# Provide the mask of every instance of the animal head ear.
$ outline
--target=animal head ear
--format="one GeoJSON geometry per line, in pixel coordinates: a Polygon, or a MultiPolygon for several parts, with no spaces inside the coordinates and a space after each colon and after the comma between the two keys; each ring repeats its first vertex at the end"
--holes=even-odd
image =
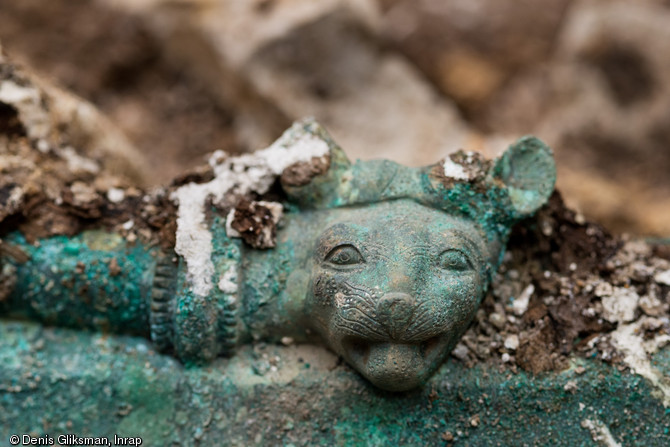
{"type": "Polygon", "coordinates": [[[322,127],[318,126],[314,135],[323,140],[328,145],[329,151],[325,157],[314,158],[310,161],[297,163],[285,169],[280,178],[280,183],[290,201],[304,207],[311,208],[336,201],[338,192],[338,187],[341,181],[342,174],[350,168],[351,163],[344,152],[332,139],[322,127]]]}
{"type": "Polygon", "coordinates": [[[529,216],[546,203],[553,191],[556,179],[556,167],[551,149],[540,140],[532,136],[526,136],[521,138],[508,149],[496,162],[492,170],[492,175],[495,180],[503,183],[508,192],[512,208],[512,215],[517,218],[523,218],[529,216]]]}

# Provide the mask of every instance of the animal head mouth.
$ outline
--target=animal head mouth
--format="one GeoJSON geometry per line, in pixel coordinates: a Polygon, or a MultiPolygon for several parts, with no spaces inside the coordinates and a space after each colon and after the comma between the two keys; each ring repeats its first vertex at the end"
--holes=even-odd
{"type": "Polygon", "coordinates": [[[343,348],[349,353],[351,357],[357,360],[357,363],[367,364],[370,359],[370,352],[384,345],[401,345],[410,347],[416,350],[423,358],[430,357],[439,345],[441,340],[441,336],[437,336],[418,342],[408,343],[389,341],[380,341],[372,340],[356,336],[348,336],[343,339],[342,344],[343,348]]]}
{"type": "Polygon", "coordinates": [[[347,360],[362,374],[376,386],[391,391],[405,391],[417,387],[427,380],[443,360],[443,355],[447,350],[448,341],[442,336],[432,337],[419,342],[410,343],[391,341],[377,341],[355,336],[348,336],[343,339],[342,344],[347,360]]]}
{"type": "Polygon", "coordinates": [[[352,366],[375,385],[386,390],[403,391],[417,387],[427,380],[441,363],[448,352],[453,338],[448,327],[436,323],[430,317],[430,307],[419,306],[413,297],[404,293],[387,293],[380,297],[370,315],[374,322],[374,328],[368,324],[356,326],[354,330],[343,332],[341,337],[338,350],[352,366]]]}
{"type": "Polygon", "coordinates": [[[411,246],[403,252],[406,264],[399,268],[395,259],[384,254],[375,254],[379,247],[358,250],[350,243],[340,243],[334,248],[325,243],[325,258],[318,267],[313,286],[312,310],[318,318],[316,328],[338,354],[378,388],[395,391],[403,391],[420,386],[436,371],[474,315],[481,293],[481,277],[463,250],[449,247],[457,246],[457,241],[436,248],[411,246]],[[374,288],[366,285],[372,280],[379,283],[374,288]]]}

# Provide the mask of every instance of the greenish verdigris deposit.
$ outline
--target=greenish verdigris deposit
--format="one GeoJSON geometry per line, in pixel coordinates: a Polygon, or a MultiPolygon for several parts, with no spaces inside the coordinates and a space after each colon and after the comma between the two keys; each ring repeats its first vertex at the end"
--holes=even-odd
{"type": "MultiPolygon", "coordinates": [[[[670,441],[670,415],[655,394],[649,381],[605,363],[576,357],[565,371],[535,376],[522,371],[515,375],[482,361],[472,368],[459,361],[447,361],[423,387],[402,394],[378,390],[323,349],[312,345],[242,345],[233,357],[216,359],[204,367],[185,368],[171,356],[157,354],[150,343],[142,338],[49,327],[32,322],[7,321],[0,325],[0,445],[5,445],[12,434],[31,433],[44,439],[65,433],[114,439],[114,435],[141,438],[143,447],[186,446],[424,446],[429,445],[456,446],[667,447],[670,441]]],[[[653,362],[664,371],[670,371],[670,349],[655,354],[653,362]]]]}
{"type": "Polygon", "coordinates": [[[159,350],[173,353],[186,364],[204,364],[254,341],[278,341],[287,336],[296,341],[322,341],[377,387],[394,392],[419,387],[436,372],[469,325],[501,261],[511,226],[543,205],[553,191],[556,173],[551,149],[534,137],[521,138],[496,160],[488,161],[476,153],[460,151],[428,167],[410,168],[385,160],[351,162],[318,124],[308,121],[296,124],[269,149],[231,159],[220,153],[213,158],[214,179],[206,183],[184,185],[172,197],[179,204],[175,252],[124,240],[120,235],[102,231],[86,231],[74,237],[57,236],[30,245],[19,231],[4,239],[27,254],[27,262],[13,261],[17,279],[5,313],[11,316],[33,318],[53,325],[94,329],[148,337],[159,350]],[[272,201],[256,200],[279,179],[283,199],[272,201]]]}

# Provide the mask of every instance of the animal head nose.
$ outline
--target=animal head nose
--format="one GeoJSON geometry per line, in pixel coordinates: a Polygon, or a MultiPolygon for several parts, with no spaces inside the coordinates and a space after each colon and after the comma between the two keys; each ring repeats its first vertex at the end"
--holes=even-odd
{"type": "Polygon", "coordinates": [[[386,328],[390,336],[394,339],[398,338],[405,330],[409,325],[413,316],[415,307],[415,301],[413,297],[405,293],[387,293],[377,302],[377,314],[379,322],[386,328]]]}

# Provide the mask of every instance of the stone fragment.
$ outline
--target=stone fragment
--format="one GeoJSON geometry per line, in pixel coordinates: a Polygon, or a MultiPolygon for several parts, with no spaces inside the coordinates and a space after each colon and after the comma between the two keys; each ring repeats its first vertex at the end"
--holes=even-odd
{"type": "Polygon", "coordinates": [[[213,2],[202,0],[189,2],[189,8],[177,8],[172,0],[160,0],[148,2],[105,0],[106,5],[139,15],[155,32],[171,57],[199,76],[222,103],[232,105],[237,111],[235,122],[240,138],[250,148],[266,147],[292,121],[311,115],[318,119],[354,159],[389,158],[410,166],[434,162],[436,152],[444,154],[465,146],[476,133],[469,130],[450,101],[438,95],[407,61],[392,52],[380,51],[378,42],[379,16],[376,3],[371,0],[297,0],[273,2],[271,8],[259,10],[255,2],[244,0],[213,2]]]}
{"type": "Polygon", "coordinates": [[[595,288],[594,292],[595,296],[600,297],[608,296],[612,295],[613,291],[613,288],[611,284],[605,281],[601,281],[603,282],[599,282],[595,288]]]}
{"type": "Polygon", "coordinates": [[[505,348],[512,350],[516,350],[518,348],[519,344],[519,339],[517,335],[516,334],[512,334],[512,335],[507,336],[504,342],[504,343],[505,348]]]}
{"type": "Polygon", "coordinates": [[[528,307],[530,299],[533,294],[535,289],[533,284],[529,284],[513,302],[513,307],[514,313],[518,316],[523,315],[526,311],[528,307]]]}
{"type": "Polygon", "coordinates": [[[611,295],[602,297],[603,313],[603,318],[613,323],[623,323],[632,321],[635,319],[639,298],[638,294],[631,288],[627,288],[615,287],[611,295]]]}
{"type": "Polygon", "coordinates": [[[495,312],[494,312],[490,314],[488,318],[490,323],[494,325],[496,328],[500,330],[500,329],[504,328],[506,321],[505,317],[499,313],[495,312]]]}
{"type": "Polygon", "coordinates": [[[11,181],[0,187],[0,221],[4,220],[6,217],[16,213],[20,210],[24,203],[25,196],[23,188],[11,181]]]}
{"type": "Polygon", "coordinates": [[[645,295],[640,298],[639,302],[639,306],[646,315],[654,317],[661,316],[668,308],[668,304],[664,304],[657,296],[657,290],[650,287],[650,291],[645,295]]]}
{"type": "Polygon", "coordinates": [[[462,343],[458,343],[454,349],[451,353],[451,355],[458,359],[462,361],[465,361],[468,357],[469,350],[467,346],[462,343]]]}
{"type": "Polygon", "coordinates": [[[547,58],[562,20],[568,0],[549,0],[539,3],[529,0],[481,0],[465,3],[458,0],[382,0],[383,14],[382,28],[387,39],[427,74],[444,93],[457,101],[460,106],[471,112],[484,106],[520,68],[547,58]]]}
{"type": "Polygon", "coordinates": [[[588,218],[607,224],[611,231],[666,234],[670,231],[670,186],[667,175],[670,158],[666,149],[670,141],[667,123],[670,115],[670,64],[666,56],[670,51],[670,10],[660,2],[590,1],[575,1],[567,8],[557,31],[551,58],[541,63],[533,63],[518,71],[482,109],[481,118],[495,132],[531,132],[543,136],[556,151],[559,163],[565,166],[559,187],[570,203],[576,204],[587,213],[588,218]]]}
{"type": "Polygon", "coordinates": [[[53,85],[26,69],[15,65],[4,53],[0,45],[0,107],[12,111],[13,128],[20,129],[19,134],[24,133],[42,153],[53,149],[68,162],[72,171],[78,170],[99,172],[100,168],[91,168],[92,159],[103,160],[106,167],[115,172],[120,172],[129,177],[139,185],[143,180],[144,164],[143,157],[115,127],[90,104],[53,85]],[[62,146],[62,140],[69,141],[69,146],[62,146]]]}
{"type": "Polygon", "coordinates": [[[80,181],[76,181],[63,193],[63,201],[72,207],[74,212],[79,215],[86,218],[96,218],[101,216],[100,208],[103,202],[101,196],[88,184],[80,181]]]}
{"type": "Polygon", "coordinates": [[[666,270],[666,271],[659,272],[654,275],[654,279],[657,283],[665,285],[670,285],[670,270],[666,270]]]}

